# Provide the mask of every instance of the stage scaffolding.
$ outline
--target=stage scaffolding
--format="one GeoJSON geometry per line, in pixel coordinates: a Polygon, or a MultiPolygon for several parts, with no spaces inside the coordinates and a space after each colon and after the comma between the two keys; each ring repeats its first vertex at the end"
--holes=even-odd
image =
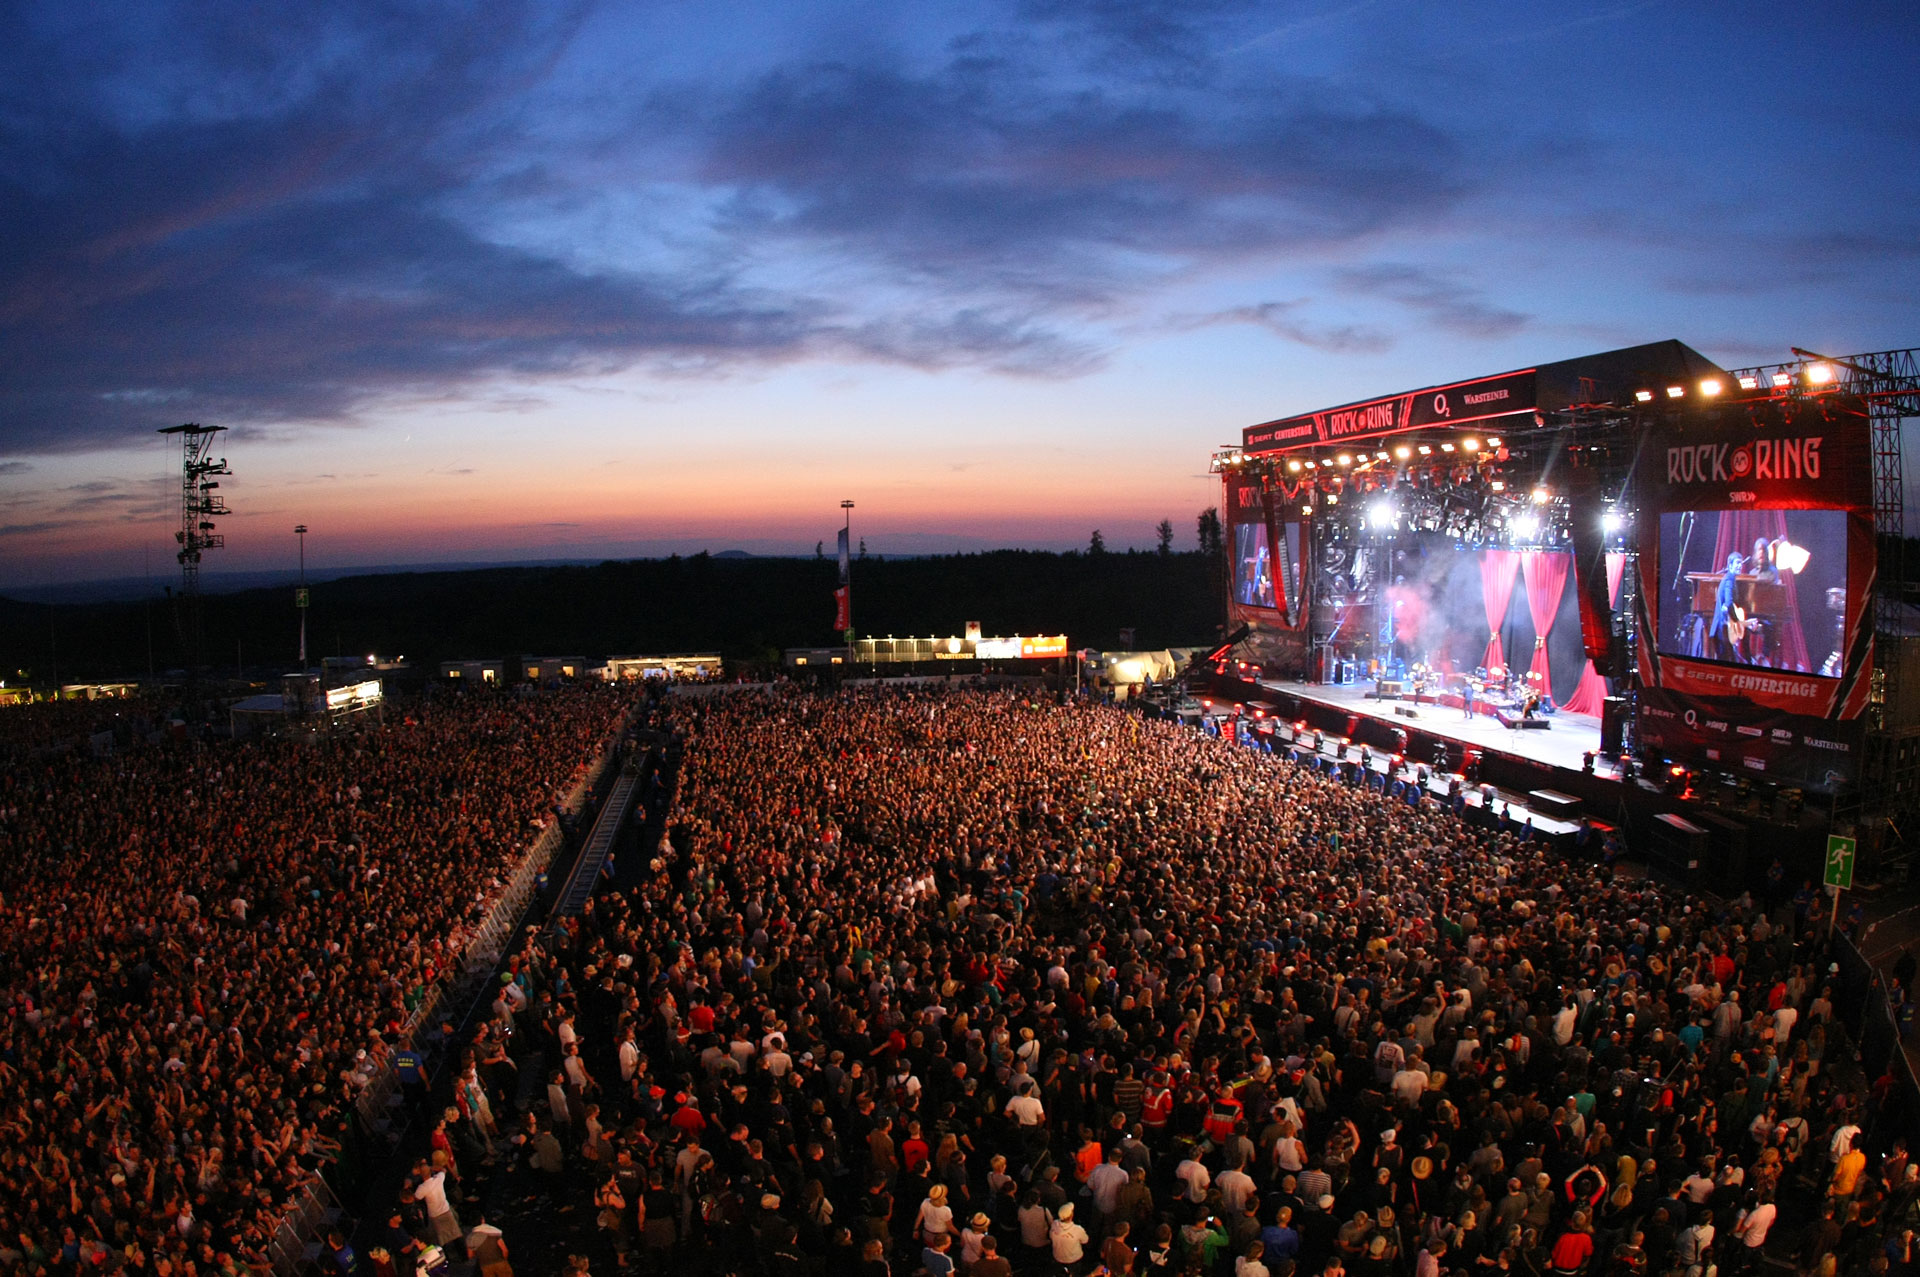
{"type": "Polygon", "coordinates": [[[1916,671],[1903,669],[1914,660],[1920,641],[1912,621],[1915,592],[1907,573],[1908,555],[1904,525],[1904,434],[1909,421],[1920,417],[1920,351],[1912,348],[1830,357],[1795,348],[1796,361],[1734,370],[1744,387],[1750,377],[1759,389],[1778,386],[1839,391],[1861,397],[1868,406],[1872,443],[1873,508],[1878,558],[1875,604],[1875,653],[1862,783],[1835,810],[1835,822],[1871,827],[1886,822],[1901,841],[1920,813],[1920,716],[1914,713],[1916,671]]]}

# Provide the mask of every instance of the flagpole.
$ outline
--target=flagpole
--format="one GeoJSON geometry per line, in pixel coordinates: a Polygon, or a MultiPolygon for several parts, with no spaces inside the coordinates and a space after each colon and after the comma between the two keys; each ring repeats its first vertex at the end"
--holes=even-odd
{"type": "Polygon", "coordinates": [[[846,665],[850,674],[854,660],[854,630],[852,618],[851,589],[851,563],[852,545],[850,525],[851,512],[855,504],[852,500],[844,500],[840,503],[844,516],[841,584],[845,594],[845,623],[843,638],[846,648],[846,665]]]}

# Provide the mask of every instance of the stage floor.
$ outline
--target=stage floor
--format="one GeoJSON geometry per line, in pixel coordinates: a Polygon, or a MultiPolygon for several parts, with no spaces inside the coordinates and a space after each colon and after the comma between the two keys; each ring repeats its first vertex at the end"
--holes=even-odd
{"type": "MultiPolygon", "coordinates": [[[[1423,733],[1552,766],[1580,771],[1585,752],[1600,750],[1600,721],[1596,717],[1559,711],[1545,720],[1552,725],[1546,730],[1507,729],[1495,718],[1479,714],[1468,720],[1460,708],[1371,698],[1372,685],[1323,685],[1262,680],[1261,689],[1367,716],[1398,727],[1415,727],[1423,733]],[[1412,708],[1419,717],[1410,721],[1394,712],[1396,704],[1412,708]]],[[[1596,773],[1603,776],[1617,775],[1616,769],[1604,760],[1596,759],[1596,773]]]]}

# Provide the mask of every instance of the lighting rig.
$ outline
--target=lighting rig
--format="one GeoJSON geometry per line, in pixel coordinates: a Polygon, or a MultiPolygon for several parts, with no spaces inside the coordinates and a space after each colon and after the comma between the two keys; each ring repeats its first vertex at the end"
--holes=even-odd
{"type": "Polygon", "coordinates": [[[1571,512],[1566,492],[1550,482],[1532,445],[1508,442],[1502,435],[1427,434],[1368,449],[1325,449],[1274,457],[1249,457],[1237,448],[1221,450],[1213,459],[1213,472],[1245,475],[1278,488],[1283,497],[1286,519],[1309,518],[1335,543],[1397,535],[1438,534],[1461,548],[1563,548],[1571,542],[1571,512]]]}
{"type": "Polygon", "coordinates": [[[176,556],[181,568],[181,588],[175,611],[182,642],[189,656],[189,668],[197,668],[204,658],[199,585],[200,562],[205,551],[224,547],[224,536],[217,531],[216,519],[231,513],[219,491],[219,478],[232,475],[225,459],[211,456],[213,444],[226,427],[190,423],[159,429],[159,433],[178,437],[182,448],[180,514],[180,527],[174,536],[179,547],[176,556]]]}

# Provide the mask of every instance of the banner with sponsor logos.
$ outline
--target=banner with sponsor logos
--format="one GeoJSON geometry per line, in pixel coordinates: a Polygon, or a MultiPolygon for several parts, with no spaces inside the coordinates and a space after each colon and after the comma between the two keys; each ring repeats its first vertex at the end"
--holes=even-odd
{"type": "Polygon", "coordinates": [[[1766,710],[1742,701],[1709,700],[1649,687],[1639,693],[1638,728],[1642,751],[1666,756],[1683,765],[1755,776],[1831,794],[1858,781],[1865,729],[1862,720],[1834,721],[1766,710]]]}
{"type": "Polygon", "coordinates": [[[1741,719],[1740,703],[1820,720],[1854,719],[1866,709],[1871,675],[1873,594],[1878,563],[1872,525],[1870,432],[1864,405],[1858,399],[1735,404],[1652,431],[1643,445],[1634,483],[1639,511],[1638,655],[1642,686],[1724,703],[1724,717],[1741,719]]]}
{"type": "Polygon", "coordinates": [[[1536,406],[1535,369],[1525,370],[1416,391],[1252,426],[1243,430],[1243,450],[1251,456],[1303,445],[1376,438],[1411,430],[1466,425],[1518,413],[1531,413],[1536,406]]]}
{"type": "Polygon", "coordinates": [[[1068,653],[1067,636],[1060,635],[1010,638],[982,638],[973,643],[972,654],[978,659],[1031,659],[1061,657],[1068,653]]]}

